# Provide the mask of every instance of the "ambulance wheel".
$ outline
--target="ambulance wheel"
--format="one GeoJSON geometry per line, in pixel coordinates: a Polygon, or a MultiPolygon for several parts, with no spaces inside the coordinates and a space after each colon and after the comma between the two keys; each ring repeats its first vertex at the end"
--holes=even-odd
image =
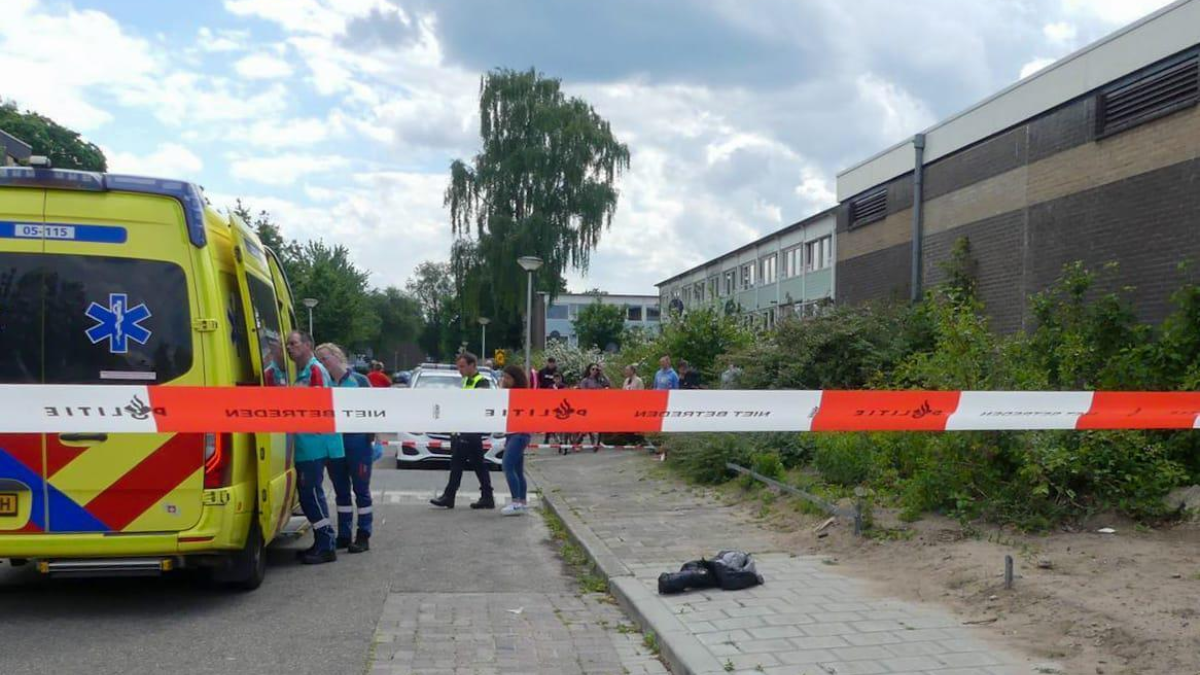
{"type": "Polygon", "coordinates": [[[228,586],[239,590],[250,591],[257,589],[263,582],[266,571],[266,546],[257,521],[252,524],[244,549],[230,558],[229,566],[220,580],[228,586]]]}

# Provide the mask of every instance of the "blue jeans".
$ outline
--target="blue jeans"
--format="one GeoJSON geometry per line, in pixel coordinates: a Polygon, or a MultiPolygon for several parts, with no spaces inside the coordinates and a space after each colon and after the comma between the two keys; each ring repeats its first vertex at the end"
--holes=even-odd
{"type": "Polygon", "coordinates": [[[525,501],[527,494],[527,483],[523,472],[524,458],[524,452],[531,439],[530,434],[525,433],[509,434],[506,440],[502,462],[502,467],[514,501],[525,501]]]}
{"type": "Polygon", "coordinates": [[[337,538],[344,541],[351,539],[354,527],[354,519],[356,509],[358,517],[358,530],[369,537],[372,533],[373,519],[373,512],[370,485],[373,449],[368,435],[360,434],[344,434],[345,458],[328,460],[327,468],[334,487],[338,516],[337,538]]]}
{"type": "Polygon", "coordinates": [[[302,510],[311,525],[314,535],[314,548],[318,551],[335,551],[334,529],[329,518],[325,492],[323,486],[326,459],[296,462],[298,493],[302,510]]]}

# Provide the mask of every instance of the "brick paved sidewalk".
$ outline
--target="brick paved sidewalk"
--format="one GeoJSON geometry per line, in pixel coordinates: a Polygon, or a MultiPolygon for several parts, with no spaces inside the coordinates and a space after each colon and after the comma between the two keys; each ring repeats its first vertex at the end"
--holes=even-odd
{"type": "Polygon", "coordinates": [[[675,675],[733,673],[780,675],[871,675],[877,673],[913,675],[1009,675],[1062,672],[1054,664],[1039,663],[981,640],[982,629],[965,626],[941,607],[878,597],[859,582],[814,558],[783,550],[775,535],[736,510],[675,481],[648,476],[651,460],[638,454],[602,453],[597,455],[541,456],[530,462],[531,472],[548,505],[556,510],[609,577],[613,591],[634,616],[658,633],[675,675]],[[657,574],[724,548],[739,548],[753,553],[766,584],[739,592],[695,592],[674,596],[656,595],[657,574]]]}
{"type": "Polygon", "coordinates": [[[663,665],[642,645],[640,632],[621,632],[617,627],[628,622],[619,608],[602,601],[603,596],[528,592],[520,593],[455,593],[393,594],[388,597],[376,635],[376,663],[369,673],[380,675],[667,675],[663,665]]]}

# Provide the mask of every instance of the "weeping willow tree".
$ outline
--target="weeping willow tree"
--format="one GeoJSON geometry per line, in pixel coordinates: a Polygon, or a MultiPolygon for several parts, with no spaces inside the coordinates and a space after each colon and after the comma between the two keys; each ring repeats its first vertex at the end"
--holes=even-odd
{"type": "Polygon", "coordinates": [[[542,258],[545,264],[536,274],[536,290],[556,294],[564,288],[564,273],[569,270],[587,271],[591,253],[610,224],[618,202],[616,179],[629,165],[629,149],[615,138],[609,124],[584,100],[563,95],[560,80],[544,76],[533,69],[521,72],[504,69],[490,71],[481,81],[479,105],[482,148],[471,163],[454,160],[444,205],[449,206],[454,243],[451,254],[464,318],[491,317],[496,337],[518,345],[525,304],[526,280],[516,258],[530,254],[542,258]]]}

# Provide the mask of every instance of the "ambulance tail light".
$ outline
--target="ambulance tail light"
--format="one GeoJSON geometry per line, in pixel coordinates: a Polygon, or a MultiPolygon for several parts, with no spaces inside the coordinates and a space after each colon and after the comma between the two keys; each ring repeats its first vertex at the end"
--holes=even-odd
{"type": "Polygon", "coordinates": [[[204,489],[216,489],[228,487],[231,481],[233,448],[231,434],[225,434],[205,433],[204,438],[204,489]]]}

